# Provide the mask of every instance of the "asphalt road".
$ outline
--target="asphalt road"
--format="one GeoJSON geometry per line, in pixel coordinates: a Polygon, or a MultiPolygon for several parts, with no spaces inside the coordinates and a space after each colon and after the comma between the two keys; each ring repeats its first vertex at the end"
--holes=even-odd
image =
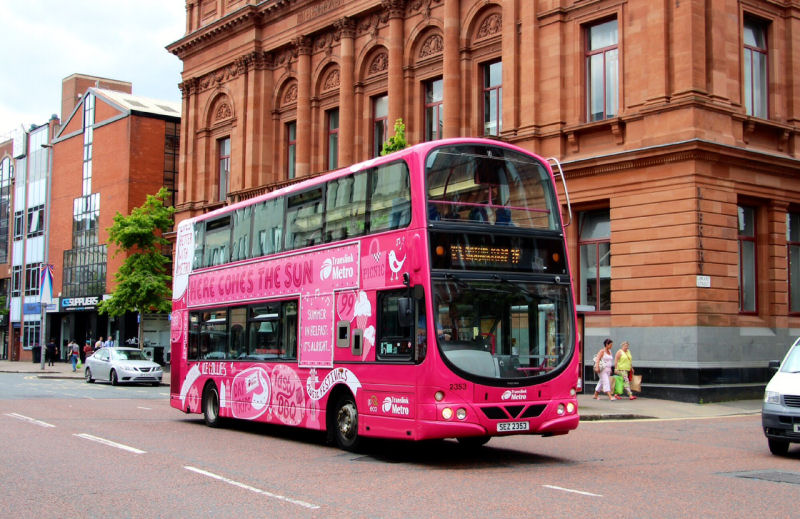
{"type": "Polygon", "coordinates": [[[548,517],[789,517],[795,515],[800,479],[800,448],[794,445],[788,458],[769,455],[757,415],[720,418],[582,423],[572,434],[556,438],[524,437],[495,438],[483,448],[468,452],[449,441],[421,445],[393,442],[368,442],[363,452],[354,455],[324,444],[321,433],[241,422],[222,429],[208,429],[198,415],[185,415],[167,405],[165,385],[159,388],[91,385],[75,380],[11,380],[9,374],[0,374],[0,434],[6,440],[0,467],[0,517],[225,517],[481,518],[548,517]],[[22,384],[29,397],[14,396],[7,388],[22,384]]]}

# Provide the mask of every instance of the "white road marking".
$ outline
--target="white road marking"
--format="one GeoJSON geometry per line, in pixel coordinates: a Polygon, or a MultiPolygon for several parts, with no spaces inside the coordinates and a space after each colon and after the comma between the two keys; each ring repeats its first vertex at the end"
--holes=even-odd
{"type": "Polygon", "coordinates": [[[36,419],[15,413],[7,413],[4,415],[14,418],[43,427],[56,427],[56,426],[36,419]]]}
{"type": "Polygon", "coordinates": [[[245,489],[258,494],[264,495],[271,498],[283,501],[309,509],[319,509],[321,506],[310,503],[275,494],[230,479],[201,469],[189,466],[183,467],[188,470],[217,480],[245,489]]]}
{"type": "Polygon", "coordinates": [[[133,447],[132,447],[88,434],[84,433],[72,435],[85,439],[116,448],[127,451],[137,454],[143,454],[147,452],[133,447]]]}
{"type": "Polygon", "coordinates": [[[562,491],[584,495],[594,497],[604,497],[601,495],[588,492],[571,489],[566,488],[557,486],[549,485],[542,485],[543,487],[562,491]]]}
{"type": "Polygon", "coordinates": [[[146,410],[150,410],[152,409],[148,407],[138,406],[136,407],[139,409],[146,410]]]}

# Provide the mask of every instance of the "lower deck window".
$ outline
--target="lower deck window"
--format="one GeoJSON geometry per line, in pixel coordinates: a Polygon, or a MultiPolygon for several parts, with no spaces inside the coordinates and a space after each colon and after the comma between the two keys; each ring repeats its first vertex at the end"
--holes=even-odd
{"type": "Polygon", "coordinates": [[[296,359],[298,327],[297,322],[297,300],[276,301],[247,306],[211,309],[190,312],[188,360],[279,360],[296,359]]]}

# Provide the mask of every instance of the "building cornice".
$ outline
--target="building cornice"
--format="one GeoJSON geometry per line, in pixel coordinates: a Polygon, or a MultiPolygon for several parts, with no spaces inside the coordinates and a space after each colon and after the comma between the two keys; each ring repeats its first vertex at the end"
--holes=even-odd
{"type": "Polygon", "coordinates": [[[787,156],[713,142],[701,139],[692,139],[578,159],[564,161],[561,164],[567,178],[575,178],[602,175],[627,170],[644,168],[672,163],[689,161],[722,162],[753,170],[763,171],[777,174],[797,176],[800,172],[800,159],[787,156]]]}

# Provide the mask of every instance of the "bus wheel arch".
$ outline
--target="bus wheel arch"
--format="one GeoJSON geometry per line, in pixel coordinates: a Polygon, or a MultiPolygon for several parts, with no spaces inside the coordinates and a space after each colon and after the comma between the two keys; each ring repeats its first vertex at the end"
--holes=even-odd
{"type": "Polygon", "coordinates": [[[355,397],[346,386],[340,384],[333,388],[329,396],[326,411],[326,425],[328,442],[335,443],[342,450],[356,451],[362,438],[358,435],[358,412],[355,397]]]}
{"type": "Polygon", "coordinates": [[[220,402],[219,391],[215,383],[211,380],[208,380],[203,389],[201,407],[205,423],[210,427],[220,427],[222,423],[222,420],[220,416],[220,402]]]}

